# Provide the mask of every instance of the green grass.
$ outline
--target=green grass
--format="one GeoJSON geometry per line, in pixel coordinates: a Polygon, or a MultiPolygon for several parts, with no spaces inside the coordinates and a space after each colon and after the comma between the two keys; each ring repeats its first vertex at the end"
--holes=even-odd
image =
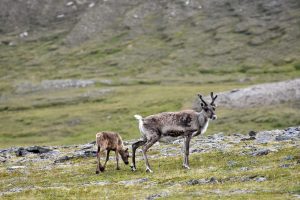
{"type": "MultiPolygon", "coordinates": [[[[52,93],[58,98],[58,102],[45,96],[37,95],[41,98],[37,107],[32,105],[37,96],[26,96],[22,99],[14,99],[5,106],[9,110],[3,110],[0,117],[1,123],[6,125],[0,127],[0,146],[5,147],[18,145],[43,144],[69,144],[89,142],[93,140],[96,132],[103,130],[110,130],[120,132],[124,139],[133,139],[139,137],[139,132],[137,127],[137,123],[133,116],[135,114],[140,114],[144,116],[167,111],[175,111],[191,108],[196,93],[201,92],[207,95],[211,90],[216,92],[231,89],[238,86],[234,84],[211,84],[203,86],[183,85],[163,86],[151,85],[115,86],[113,92],[95,99],[80,100],[64,101],[60,104],[59,94],[55,92],[52,93]]],[[[284,104],[260,108],[238,109],[231,109],[221,108],[217,109],[218,119],[211,123],[206,134],[211,134],[221,132],[226,134],[239,133],[247,134],[251,130],[264,130],[278,128],[283,128],[300,124],[299,104],[291,102],[284,104]]],[[[78,91],[68,90],[63,92],[69,96],[76,95],[78,91]]]]}
{"type": "MultiPolygon", "coordinates": [[[[230,65],[226,63],[214,66],[203,64],[194,53],[188,51],[183,53],[184,45],[195,45],[184,34],[188,27],[182,26],[178,32],[167,35],[143,35],[130,40],[124,40],[124,34],[119,35],[100,43],[92,41],[73,48],[68,48],[61,45],[66,32],[51,33],[40,39],[21,41],[15,46],[0,45],[0,148],[12,146],[39,144],[62,144],[83,143],[93,140],[95,132],[103,130],[111,130],[120,132],[125,139],[131,139],[139,137],[136,120],[132,116],[137,113],[144,116],[166,111],[175,111],[191,108],[196,94],[200,92],[206,95],[211,91],[219,92],[265,82],[285,80],[300,77],[300,71],[297,66],[297,60],[276,66],[271,63],[230,65]],[[22,94],[16,92],[17,85],[27,82],[38,85],[42,80],[51,80],[53,79],[92,79],[98,82],[93,86],[85,88],[79,88],[33,92],[22,94]],[[103,95],[88,97],[84,96],[85,93],[93,92],[100,89],[112,89],[110,93],[103,95]],[[183,47],[176,46],[182,43],[183,47]]],[[[289,126],[299,125],[299,104],[294,105],[294,101],[285,104],[260,108],[242,109],[231,109],[219,108],[217,112],[220,119],[210,125],[207,134],[222,132],[228,133],[237,132],[246,133],[251,130],[282,128],[289,126]]],[[[8,38],[0,36],[1,41],[8,38]]]]}
{"type": "Polygon", "coordinates": [[[36,188],[2,196],[6,199],[51,199],[55,198],[66,199],[91,199],[103,197],[116,199],[133,198],[141,199],[153,194],[167,193],[167,199],[188,199],[192,197],[203,199],[211,198],[216,199],[221,197],[233,199],[292,199],[294,194],[299,194],[299,165],[295,164],[297,160],[284,161],[284,163],[289,163],[293,165],[288,168],[281,168],[282,160],[287,154],[296,157],[299,153],[299,149],[293,148],[284,148],[277,152],[273,152],[265,156],[257,157],[238,154],[243,149],[241,144],[230,153],[214,152],[198,154],[192,154],[190,160],[191,170],[185,170],[181,168],[182,157],[150,159],[154,173],[150,174],[144,171],[144,164],[142,160],[138,162],[138,170],[134,173],[126,166],[122,163],[120,172],[115,170],[115,162],[109,161],[106,172],[99,175],[95,175],[95,159],[90,158],[86,159],[80,159],[72,161],[73,164],[61,165],[51,165],[50,170],[41,170],[44,164],[36,163],[32,163],[28,169],[9,172],[4,168],[8,165],[2,165],[0,169],[0,174],[2,182],[0,189],[5,192],[9,189],[18,187],[23,188],[33,186],[36,188]],[[187,185],[187,181],[194,179],[209,179],[214,176],[219,182],[196,185],[187,185]],[[146,178],[149,180],[141,184],[127,186],[119,183],[119,181],[139,179],[140,178],[146,178]],[[259,182],[251,179],[246,181],[241,180],[242,177],[250,177],[252,176],[265,177],[267,181],[259,182]],[[84,184],[102,181],[108,181],[109,185],[99,186],[94,185],[84,186],[84,184]],[[229,160],[238,163],[230,168],[228,164],[229,160]],[[237,190],[249,191],[249,193],[233,193],[237,190]],[[239,170],[246,165],[250,169],[247,171],[239,170]]]}

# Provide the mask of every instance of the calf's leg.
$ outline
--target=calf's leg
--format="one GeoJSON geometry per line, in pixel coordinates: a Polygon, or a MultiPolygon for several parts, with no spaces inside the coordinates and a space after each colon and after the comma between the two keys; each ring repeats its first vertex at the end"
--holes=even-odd
{"type": "Polygon", "coordinates": [[[97,163],[96,174],[99,174],[99,171],[104,171],[104,169],[101,164],[100,161],[100,146],[98,146],[97,152],[96,156],[97,154],[97,163]]]}

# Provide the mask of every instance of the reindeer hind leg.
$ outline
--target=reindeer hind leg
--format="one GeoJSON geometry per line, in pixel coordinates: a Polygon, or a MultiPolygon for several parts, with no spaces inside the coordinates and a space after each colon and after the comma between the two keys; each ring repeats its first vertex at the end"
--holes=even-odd
{"type": "Polygon", "coordinates": [[[147,141],[145,138],[144,140],[140,140],[132,144],[132,164],[131,168],[133,172],[134,171],[136,170],[136,166],[135,157],[136,149],[145,144],[147,141]]]}
{"type": "Polygon", "coordinates": [[[100,146],[98,146],[97,153],[96,152],[97,159],[97,163],[96,174],[99,174],[99,171],[103,171],[101,169],[103,168],[100,162],[100,146]]]}
{"type": "Polygon", "coordinates": [[[146,153],[149,148],[158,141],[160,137],[158,133],[154,132],[152,132],[151,136],[152,136],[144,145],[142,149],[143,156],[145,161],[146,167],[146,172],[151,172],[151,173],[153,172],[150,167],[150,166],[146,153]]]}

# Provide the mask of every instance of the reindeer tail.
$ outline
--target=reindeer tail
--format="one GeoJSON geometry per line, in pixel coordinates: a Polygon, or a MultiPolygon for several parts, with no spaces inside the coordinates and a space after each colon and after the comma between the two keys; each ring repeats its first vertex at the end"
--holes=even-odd
{"type": "Polygon", "coordinates": [[[134,117],[138,120],[139,124],[139,129],[142,135],[144,135],[144,131],[142,130],[144,130],[143,126],[143,122],[142,118],[143,120],[142,116],[138,115],[134,115],[134,117]]]}
{"type": "Polygon", "coordinates": [[[142,120],[143,119],[142,116],[138,115],[134,115],[134,117],[138,120],[142,120]]]}

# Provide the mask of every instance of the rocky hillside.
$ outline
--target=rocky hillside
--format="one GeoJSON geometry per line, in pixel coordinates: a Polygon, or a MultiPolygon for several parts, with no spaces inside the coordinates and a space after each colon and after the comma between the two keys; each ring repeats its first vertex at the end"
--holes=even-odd
{"type": "MultiPolygon", "coordinates": [[[[247,88],[239,89],[234,89],[229,91],[218,93],[218,106],[232,108],[241,108],[258,107],[270,105],[274,105],[279,104],[285,102],[296,102],[300,102],[300,79],[296,79],[294,80],[284,81],[282,82],[270,83],[255,85],[247,88]]],[[[194,105],[194,110],[201,110],[200,102],[199,98],[197,98],[194,105]]],[[[209,103],[211,99],[210,96],[205,97],[209,103]]]]}
{"type": "Polygon", "coordinates": [[[212,66],[219,66],[244,65],[243,71],[251,70],[252,66],[270,64],[276,66],[297,61],[299,57],[300,14],[300,3],[296,0],[260,0],[256,1],[224,0],[178,0],[174,1],[166,0],[122,0],[81,0],[47,1],[37,1],[33,0],[23,1],[13,1],[5,0],[0,2],[0,25],[2,34],[9,34],[14,33],[23,38],[38,36],[43,32],[63,31],[65,44],[75,46],[91,40],[96,41],[100,44],[113,38],[118,38],[122,41],[129,41],[129,48],[134,48],[130,56],[146,56],[155,59],[167,58],[161,65],[168,65],[168,58],[177,60],[181,66],[201,65],[203,74],[212,66]],[[159,41],[161,45],[157,46],[159,41]]]}

